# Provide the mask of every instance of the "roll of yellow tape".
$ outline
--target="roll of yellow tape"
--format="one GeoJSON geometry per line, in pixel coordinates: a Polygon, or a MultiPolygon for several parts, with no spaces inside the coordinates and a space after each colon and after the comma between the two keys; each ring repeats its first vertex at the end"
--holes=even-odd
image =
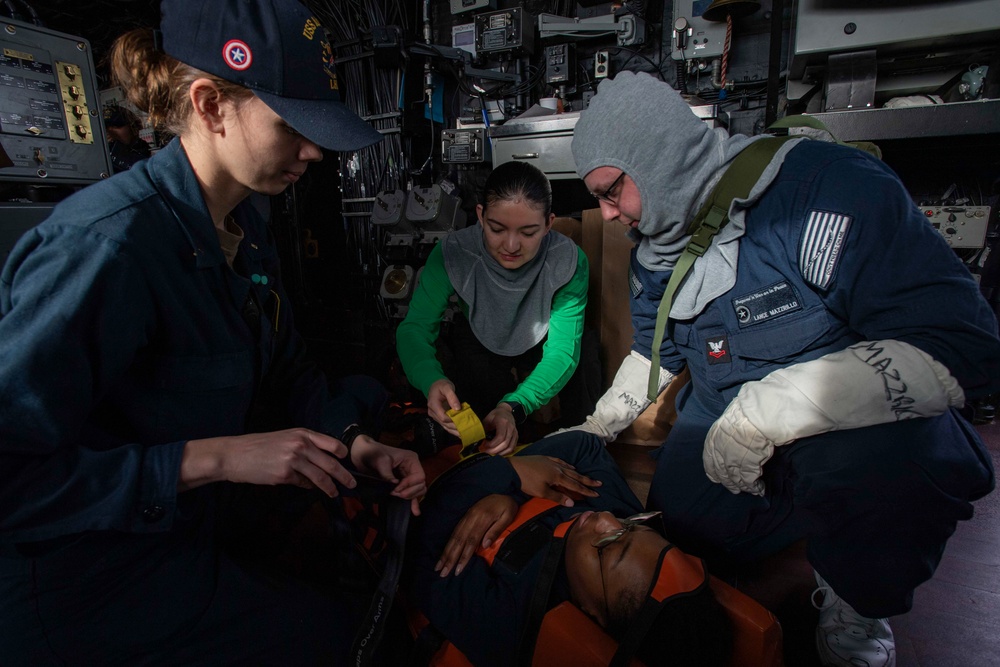
{"type": "Polygon", "coordinates": [[[468,446],[484,439],[486,436],[484,428],[480,420],[468,403],[463,403],[461,409],[457,410],[452,409],[447,411],[448,416],[452,419],[459,431],[463,446],[468,446]]]}

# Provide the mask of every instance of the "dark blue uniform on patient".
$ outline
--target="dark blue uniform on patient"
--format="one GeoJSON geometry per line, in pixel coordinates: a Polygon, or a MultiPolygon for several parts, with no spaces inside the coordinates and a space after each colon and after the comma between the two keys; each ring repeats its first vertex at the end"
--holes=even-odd
{"type": "MultiPolygon", "coordinates": [[[[468,509],[479,500],[491,494],[510,494],[522,504],[529,498],[520,491],[520,482],[510,463],[504,457],[483,457],[467,467],[434,483],[422,505],[422,515],[411,545],[414,562],[409,588],[413,599],[434,626],[476,665],[503,667],[513,665],[530,601],[546,549],[540,548],[519,572],[514,572],[497,559],[492,565],[475,555],[462,572],[442,578],[434,569],[455,526],[468,509]]],[[[606,510],[622,518],[641,511],[641,504],[629,488],[601,439],[581,432],[570,432],[543,439],[522,450],[522,455],[545,455],[559,458],[574,466],[577,472],[603,482],[598,497],[581,499],[571,508],[561,506],[539,518],[549,530],[586,510],[606,510]]],[[[564,572],[562,567],[553,586],[552,606],[570,598],[564,572]]]]}

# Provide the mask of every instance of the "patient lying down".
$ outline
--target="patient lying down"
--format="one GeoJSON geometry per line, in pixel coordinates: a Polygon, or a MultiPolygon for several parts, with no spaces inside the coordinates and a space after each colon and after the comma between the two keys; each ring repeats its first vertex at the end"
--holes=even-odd
{"type": "MultiPolygon", "coordinates": [[[[537,632],[545,612],[568,599],[619,642],[619,660],[633,654],[647,665],[724,665],[731,645],[730,621],[709,590],[703,563],[673,547],[658,532],[658,514],[645,513],[600,439],[581,432],[570,432],[544,439],[509,458],[478,455],[452,468],[433,484],[422,506],[422,517],[411,535],[414,558],[407,585],[412,598],[434,627],[476,666],[529,664],[535,646],[548,640],[537,632]]],[[[595,627],[585,623],[578,633],[580,642],[587,642],[595,627]]]]}

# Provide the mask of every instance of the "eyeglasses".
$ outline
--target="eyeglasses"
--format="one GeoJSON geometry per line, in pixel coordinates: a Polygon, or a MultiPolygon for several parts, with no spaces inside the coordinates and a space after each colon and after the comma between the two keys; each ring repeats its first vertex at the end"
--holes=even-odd
{"type": "Polygon", "coordinates": [[[594,539],[591,544],[598,550],[599,566],[605,606],[605,621],[610,622],[610,612],[607,589],[604,575],[603,558],[603,552],[606,547],[622,538],[626,533],[630,532],[637,526],[661,514],[660,510],[636,514],[620,520],[622,524],[620,528],[603,533],[594,539]]]}
{"type": "Polygon", "coordinates": [[[618,540],[624,535],[634,529],[634,527],[647,521],[661,514],[660,510],[636,514],[620,520],[622,524],[620,528],[603,533],[592,541],[592,545],[600,551],[605,547],[618,540]]]}
{"type": "Polygon", "coordinates": [[[612,193],[619,185],[626,174],[623,170],[619,175],[605,191],[601,193],[590,193],[598,200],[614,205],[616,205],[616,201],[612,197],[612,193]]]}

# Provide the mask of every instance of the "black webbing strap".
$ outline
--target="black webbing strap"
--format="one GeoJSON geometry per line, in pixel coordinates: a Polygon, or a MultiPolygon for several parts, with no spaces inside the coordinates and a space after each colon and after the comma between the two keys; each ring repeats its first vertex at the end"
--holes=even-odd
{"type": "Polygon", "coordinates": [[[566,543],[565,537],[575,521],[560,525],[553,534],[534,588],[527,615],[524,630],[518,646],[516,662],[517,667],[531,667],[535,647],[543,619],[548,610],[552,587],[556,577],[566,543]]]}
{"type": "Polygon", "coordinates": [[[553,539],[550,543],[530,602],[524,632],[519,642],[516,665],[523,667],[530,667],[532,661],[535,645],[542,621],[547,610],[552,588],[565,545],[565,541],[561,539],[553,539]]]}
{"type": "Polygon", "coordinates": [[[770,137],[752,142],[737,155],[688,227],[691,237],[675,266],[658,308],[651,350],[651,363],[647,394],[650,401],[656,401],[659,387],[660,350],[673,298],[695,261],[705,253],[710,246],[713,238],[729,221],[729,209],[734,199],[746,198],[777,151],[788,140],[799,137],[770,137]]]}
{"type": "Polygon", "coordinates": [[[385,508],[386,554],[385,566],[375,593],[367,613],[355,637],[350,656],[350,664],[361,667],[373,664],[375,653],[384,632],[402,570],[406,535],[410,514],[411,501],[385,494],[379,496],[378,501],[385,508]]]}
{"type": "Polygon", "coordinates": [[[643,641],[665,605],[676,598],[698,594],[708,586],[708,574],[704,562],[677,549],[672,545],[668,545],[661,552],[644,602],[636,616],[630,621],[628,629],[608,667],[626,667],[643,641]]]}

